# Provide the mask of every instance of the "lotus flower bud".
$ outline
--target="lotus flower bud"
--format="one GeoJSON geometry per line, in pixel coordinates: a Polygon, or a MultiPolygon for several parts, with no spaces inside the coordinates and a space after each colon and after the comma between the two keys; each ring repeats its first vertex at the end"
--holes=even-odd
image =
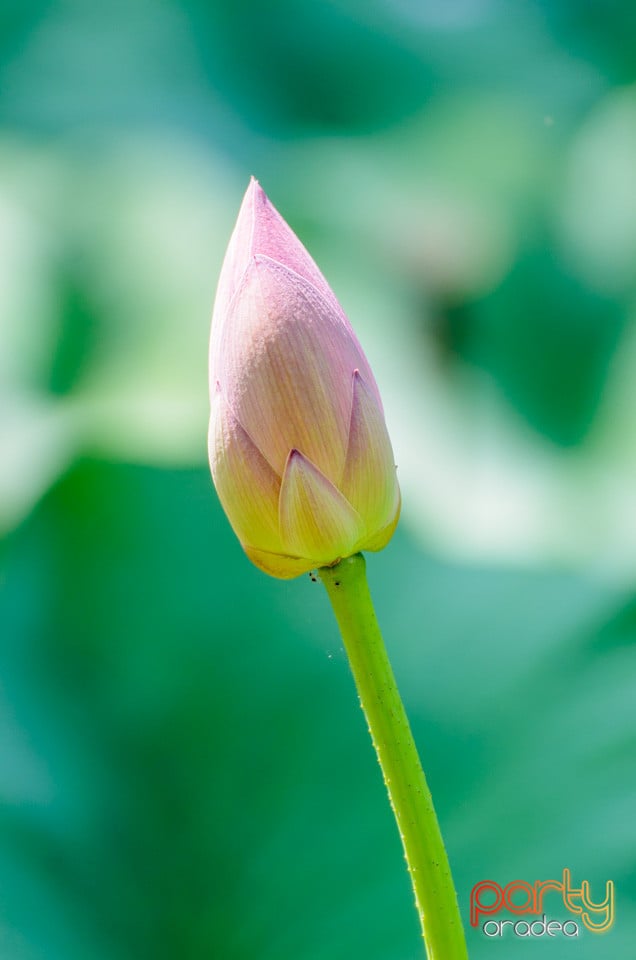
{"type": "Polygon", "coordinates": [[[211,416],[209,438],[210,465],[219,498],[235,532],[250,560],[270,575],[286,579],[336,562],[361,550],[380,550],[393,534],[399,516],[400,496],[393,456],[378,389],[367,360],[338,301],[307,251],[272,205],[256,181],[250,181],[222,267],[213,314],[210,353],[211,416]]]}

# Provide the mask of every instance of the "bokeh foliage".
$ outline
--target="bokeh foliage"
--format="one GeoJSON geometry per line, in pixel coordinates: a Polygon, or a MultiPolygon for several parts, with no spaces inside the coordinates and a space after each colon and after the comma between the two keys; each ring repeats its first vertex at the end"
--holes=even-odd
{"type": "MultiPolygon", "coordinates": [[[[304,3],[42,3],[4,4],[0,34],[0,520],[4,534],[0,594],[0,954],[4,960],[169,957],[282,960],[415,960],[419,934],[400,847],[326,598],[309,579],[278,583],[250,568],[219,509],[205,466],[207,326],[218,268],[248,174],[254,173],[324,268],[367,348],[384,396],[405,496],[404,518],[392,545],[368,563],[374,596],[444,827],[466,923],[470,887],[480,879],[558,879],[565,865],[599,892],[608,878],[617,886],[617,925],[604,938],[584,933],[573,949],[579,959],[630,956],[636,931],[633,734],[636,526],[634,403],[636,216],[636,72],[632,6],[625,2],[507,4],[494,0],[304,3]]],[[[523,940],[498,945],[469,930],[471,958],[523,951],[523,940]]],[[[534,945],[560,957],[559,941],[534,945]]]]}

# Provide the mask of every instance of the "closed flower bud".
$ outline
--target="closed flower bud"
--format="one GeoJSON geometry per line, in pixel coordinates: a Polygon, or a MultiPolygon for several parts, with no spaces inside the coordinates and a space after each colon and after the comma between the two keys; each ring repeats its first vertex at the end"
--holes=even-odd
{"type": "Polygon", "coordinates": [[[309,254],[272,205],[256,181],[250,181],[223,264],[215,301],[210,348],[211,416],[209,438],[210,465],[219,498],[235,532],[249,558],[266,573],[286,579],[321,566],[331,565],[361,550],[380,550],[394,534],[401,503],[392,450],[375,379],[344,312],[309,254]]]}

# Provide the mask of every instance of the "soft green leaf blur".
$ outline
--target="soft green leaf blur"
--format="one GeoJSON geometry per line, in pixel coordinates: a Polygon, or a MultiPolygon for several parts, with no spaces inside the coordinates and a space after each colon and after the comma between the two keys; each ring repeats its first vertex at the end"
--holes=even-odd
{"type": "MultiPolygon", "coordinates": [[[[403,517],[392,544],[367,562],[378,613],[434,794],[467,927],[469,891],[478,880],[559,879],[565,866],[599,898],[607,879],[617,884],[616,924],[604,937],[584,931],[570,950],[577,960],[629,960],[636,936],[634,715],[636,667],[636,16],[629,0],[507,3],[502,0],[347,0],[294,2],[8,0],[0,13],[0,751],[0,957],[4,960],[255,960],[415,960],[421,956],[417,920],[397,833],[324,590],[306,578],[286,583],[269,579],[247,562],[218,504],[206,466],[208,325],[221,258],[251,173],[311,251],[346,309],[372,363],[384,400],[403,492],[403,517]]],[[[504,946],[468,928],[470,957],[515,956],[525,947],[509,933],[504,946]]],[[[563,941],[544,939],[532,948],[561,958],[563,941]]],[[[546,898],[546,913],[565,920],[564,909],[546,898]]]]}

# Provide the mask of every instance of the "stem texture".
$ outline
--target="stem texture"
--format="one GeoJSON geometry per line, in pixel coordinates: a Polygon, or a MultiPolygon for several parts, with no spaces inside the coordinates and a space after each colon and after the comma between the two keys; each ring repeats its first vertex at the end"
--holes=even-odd
{"type": "Polygon", "coordinates": [[[413,887],[428,960],[467,960],[467,950],[458,904],[447,855],[432,801],[406,714],[379,628],[367,582],[363,555],[358,554],[342,561],[335,566],[321,568],[318,572],[326,588],[336,616],[358,692],[398,826],[413,887]]]}

